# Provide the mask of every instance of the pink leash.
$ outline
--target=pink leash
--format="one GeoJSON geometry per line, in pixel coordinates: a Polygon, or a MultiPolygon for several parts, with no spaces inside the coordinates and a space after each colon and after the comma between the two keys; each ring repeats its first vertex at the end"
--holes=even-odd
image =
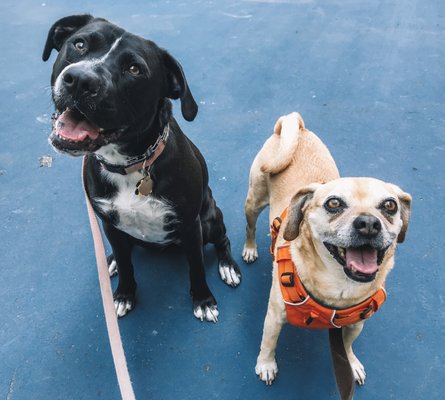
{"type": "Polygon", "coordinates": [[[135,397],[128,369],[118,324],[111,286],[105,249],[101,232],[99,225],[86,191],[85,182],[85,158],[84,156],[82,167],[82,180],[92,235],[93,239],[101,293],[110,345],[121,396],[123,400],[135,400],[135,397]]]}

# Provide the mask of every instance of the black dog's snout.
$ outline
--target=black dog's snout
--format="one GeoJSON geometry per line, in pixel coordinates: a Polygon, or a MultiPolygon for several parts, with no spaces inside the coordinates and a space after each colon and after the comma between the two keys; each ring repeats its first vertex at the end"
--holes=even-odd
{"type": "Polygon", "coordinates": [[[76,95],[95,95],[99,92],[100,86],[100,81],[98,76],[94,72],[88,71],[83,70],[79,68],[71,68],[67,70],[63,76],[63,82],[66,88],[71,94],[76,95]]]}
{"type": "Polygon", "coordinates": [[[380,220],[374,216],[366,214],[362,214],[355,219],[353,223],[353,227],[358,233],[360,235],[367,238],[372,238],[376,236],[381,232],[382,226],[380,220]]]}

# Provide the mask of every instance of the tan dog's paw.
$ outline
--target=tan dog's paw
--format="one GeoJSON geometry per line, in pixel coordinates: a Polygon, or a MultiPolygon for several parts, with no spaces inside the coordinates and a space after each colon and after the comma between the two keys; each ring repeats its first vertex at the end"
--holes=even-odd
{"type": "Polygon", "coordinates": [[[256,246],[253,248],[247,247],[247,245],[245,245],[243,250],[242,255],[243,260],[247,263],[253,263],[258,257],[258,252],[256,246]]]}
{"type": "Polygon", "coordinates": [[[276,376],[278,372],[278,368],[275,359],[271,361],[257,361],[257,363],[255,369],[256,374],[257,374],[262,381],[266,383],[266,385],[271,385],[276,376]]]}
{"type": "Polygon", "coordinates": [[[364,385],[365,384],[366,374],[365,369],[363,365],[354,354],[353,357],[350,357],[350,363],[353,373],[355,381],[360,385],[364,385]]]}

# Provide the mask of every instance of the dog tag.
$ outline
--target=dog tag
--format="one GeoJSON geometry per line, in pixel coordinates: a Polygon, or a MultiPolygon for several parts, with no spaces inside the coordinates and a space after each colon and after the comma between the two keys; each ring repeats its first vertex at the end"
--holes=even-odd
{"type": "Polygon", "coordinates": [[[136,184],[136,188],[135,193],[137,195],[143,196],[147,196],[152,193],[153,186],[153,182],[150,176],[151,175],[148,175],[144,177],[136,184]]]}

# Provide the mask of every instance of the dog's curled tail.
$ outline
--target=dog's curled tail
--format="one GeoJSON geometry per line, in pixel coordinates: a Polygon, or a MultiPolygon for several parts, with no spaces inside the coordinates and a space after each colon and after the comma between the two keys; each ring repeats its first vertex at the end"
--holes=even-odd
{"type": "Polygon", "coordinates": [[[293,111],[293,113],[280,117],[277,121],[274,128],[274,134],[280,137],[279,147],[275,156],[272,160],[268,161],[261,166],[261,172],[266,173],[275,174],[279,173],[288,167],[292,161],[295,152],[298,144],[299,132],[305,128],[303,120],[299,113],[293,111]]]}

